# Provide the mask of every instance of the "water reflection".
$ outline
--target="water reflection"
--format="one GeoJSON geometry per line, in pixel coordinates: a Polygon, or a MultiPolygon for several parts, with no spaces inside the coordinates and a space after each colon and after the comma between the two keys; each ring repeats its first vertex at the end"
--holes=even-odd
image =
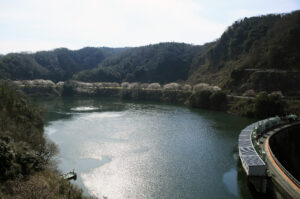
{"type": "Polygon", "coordinates": [[[227,188],[230,192],[231,193],[236,196],[238,196],[238,192],[237,177],[237,173],[236,169],[231,169],[230,171],[226,172],[223,176],[223,180],[222,180],[224,184],[225,184],[227,188]]]}
{"type": "Polygon", "coordinates": [[[61,162],[58,167],[64,172],[74,169],[79,173],[78,184],[83,187],[85,191],[100,198],[104,195],[110,198],[253,198],[244,180],[240,180],[240,173],[235,150],[239,132],[250,120],[212,111],[205,111],[190,109],[180,106],[174,106],[163,104],[131,103],[118,101],[84,98],[77,99],[73,98],[40,101],[41,105],[48,106],[48,124],[44,131],[59,146],[61,162]],[[98,109],[84,111],[75,109],[79,107],[94,107],[98,109]],[[59,114],[52,114],[58,112],[65,113],[64,118],[59,114]]]}

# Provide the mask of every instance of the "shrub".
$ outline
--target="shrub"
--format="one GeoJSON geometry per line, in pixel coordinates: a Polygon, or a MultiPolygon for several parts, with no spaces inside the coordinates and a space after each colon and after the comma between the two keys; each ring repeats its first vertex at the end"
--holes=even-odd
{"type": "Polygon", "coordinates": [[[163,89],[169,91],[167,90],[174,91],[181,90],[181,85],[177,83],[168,83],[170,84],[165,84],[163,87],[163,89]]]}
{"type": "Polygon", "coordinates": [[[123,82],[122,81],[121,86],[123,89],[125,88],[126,90],[129,86],[129,83],[127,82],[123,82]]]}
{"type": "Polygon", "coordinates": [[[210,108],[210,97],[212,93],[212,92],[208,90],[204,90],[202,91],[193,93],[191,96],[189,102],[190,100],[190,105],[193,107],[208,109],[210,108]]]}
{"type": "Polygon", "coordinates": [[[10,138],[7,137],[5,138],[0,139],[0,177],[3,181],[3,179],[7,179],[9,171],[13,165],[13,161],[14,157],[13,150],[12,146],[8,143],[10,143],[10,138]]]}
{"type": "Polygon", "coordinates": [[[142,83],[141,85],[140,83],[140,88],[143,89],[147,89],[149,85],[149,83],[142,83]]]}
{"type": "Polygon", "coordinates": [[[52,156],[57,152],[56,146],[51,142],[47,142],[43,136],[43,123],[40,110],[36,107],[32,106],[29,102],[23,95],[15,93],[12,89],[5,86],[0,85],[0,187],[0,198],[32,199],[43,198],[84,198],[81,191],[69,182],[59,177],[57,172],[50,170],[48,166],[52,156]]]}
{"type": "Polygon", "coordinates": [[[62,95],[65,96],[71,96],[75,94],[74,87],[75,86],[73,82],[69,81],[66,81],[63,85],[62,95]]]}
{"type": "Polygon", "coordinates": [[[210,86],[209,84],[204,83],[201,83],[194,85],[193,89],[195,92],[199,92],[205,90],[209,90],[210,86]]]}
{"type": "Polygon", "coordinates": [[[192,86],[188,84],[185,84],[182,88],[183,91],[191,91],[192,90],[192,86]]]}
{"type": "Polygon", "coordinates": [[[193,88],[194,91],[197,92],[205,90],[214,91],[219,91],[221,90],[220,87],[216,86],[213,86],[206,83],[198,83],[200,84],[196,84],[193,88]]]}
{"type": "Polygon", "coordinates": [[[243,93],[243,96],[254,97],[256,96],[256,94],[254,90],[252,89],[248,90],[243,93]]]}
{"type": "Polygon", "coordinates": [[[64,83],[65,82],[60,81],[56,83],[56,87],[63,87],[64,83]]]}
{"type": "Polygon", "coordinates": [[[286,106],[286,105],[281,99],[279,95],[275,95],[273,94],[269,95],[265,92],[262,92],[258,94],[255,100],[254,111],[255,116],[258,118],[264,118],[278,115],[282,115],[284,114],[284,110],[286,106]]]}
{"type": "Polygon", "coordinates": [[[153,83],[149,84],[149,85],[147,89],[156,90],[161,89],[161,85],[158,83],[153,83]]]}
{"type": "Polygon", "coordinates": [[[97,88],[104,88],[104,86],[102,82],[96,82],[92,84],[97,88]]]}
{"type": "Polygon", "coordinates": [[[128,89],[139,89],[139,83],[135,82],[131,83],[130,83],[128,87],[128,89]]]}
{"type": "Polygon", "coordinates": [[[3,198],[26,199],[38,199],[42,198],[53,199],[61,198],[84,199],[91,199],[94,197],[85,197],[82,192],[82,190],[78,188],[70,182],[63,179],[58,176],[55,172],[47,170],[47,171],[40,172],[33,175],[24,180],[20,180],[10,181],[5,184],[5,192],[6,196],[0,193],[0,197],[3,198]]]}
{"type": "Polygon", "coordinates": [[[115,82],[104,82],[102,83],[104,87],[115,88],[116,87],[120,87],[119,83],[115,82]]]}
{"type": "Polygon", "coordinates": [[[38,155],[38,152],[32,149],[27,143],[23,142],[19,142],[15,143],[13,140],[8,137],[2,137],[0,140],[0,176],[1,180],[5,181],[9,179],[14,179],[21,176],[26,176],[30,174],[34,171],[42,170],[44,164],[43,157],[38,155]]]}
{"type": "Polygon", "coordinates": [[[217,91],[217,92],[212,93],[209,98],[210,100],[210,107],[215,110],[226,110],[227,106],[227,97],[226,93],[225,93],[221,91],[217,91]]]}

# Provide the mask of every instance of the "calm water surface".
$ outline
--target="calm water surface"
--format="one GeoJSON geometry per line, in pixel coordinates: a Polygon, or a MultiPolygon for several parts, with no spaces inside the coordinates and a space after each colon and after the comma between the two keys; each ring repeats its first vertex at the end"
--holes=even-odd
{"type": "Polygon", "coordinates": [[[105,196],[112,199],[135,198],[215,198],[253,198],[245,181],[245,176],[238,162],[237,142],[239,131],[248,124],[252,122],[248,119],[217,112],[192,109],[182,106],[154,103],[142,103],[124,102],[106,99],[94,98],[43,98],[36,101],[47,110],[45,134],[58,145],[60,152],[58,156],[59,162],[58,167],[63,172],[68,172],[74,169],[78,174],[77,184],[88,194],[101,198],[105,196]]]}

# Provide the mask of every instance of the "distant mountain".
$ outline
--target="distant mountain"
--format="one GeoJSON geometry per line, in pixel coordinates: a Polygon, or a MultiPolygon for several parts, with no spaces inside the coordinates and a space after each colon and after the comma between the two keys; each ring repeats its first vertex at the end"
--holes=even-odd
{"type": "Polygon", "coordinates": [[[226,30],[218,40],[201,46],[178,43],[163,43],[133,48],[123,48],[119,49],[109,48],[86,48],[75,51],[64,49],[57,49],[53,51],[45,51],[32,54],[10,54],[0,57],[0,78],[13,79],[32,79],[41,78],[56,81],[74,79],[85,81],[122,81],[157,82],[164,83],[176,81],[186,81],[192,84],[203,82],[219,86],[232,92],[241,93],[251,89],[258,91],[266,90],[270,92],[279,90],[288,95],[300,95],[300,10],[287,14],[273,15],[275,14],[247,18],[237,21],[226,30]]]}
{"type": "Polygon", "coordinates": [[[160,43],[160,44],[144,46],[142,47],[132,48],[110,57],[105,60],[96,68],[89,70],[83,71],[74,76],[75,79],[83,81],[114,81],[118,82],[127,81],[131,82],[135,81],[142,82],[156,82],[165,83],[175,81],[183,81],[187,80],[192,60],[196,53],[200,53],[203,48],[202,46],[195,46],[182,43],[160,43]]]}
{"type": "Polygon", "coordinates": [[[106,58],[122,51],[126,50],[128,48],[104,48],[106,47],[99,48],[87,47],[82,49],[73,51],[63,48],[56,49],[52,51],[42,51],[35,53],[31,54],[19,53],[12,53],[2,57],[0,57],[0,78],[7,79],[19,80],[28,79],[49,79],[55,81],[62,81],[70,79],[72,75],[80,71],[88,69],[95,67],[100,63],[106,58]]]}

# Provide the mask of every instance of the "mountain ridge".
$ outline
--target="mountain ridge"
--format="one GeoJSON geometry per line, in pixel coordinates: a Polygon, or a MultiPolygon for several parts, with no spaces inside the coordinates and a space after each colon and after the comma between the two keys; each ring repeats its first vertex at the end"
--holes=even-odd
{"type": "Polygon", "coordinates": [[[215,41],[201,45],[192,45],[183,43],[169,42],[130,48],[96,48],[88,47],[75,51],[71,51],[63,48],[50,51],[44,51],[31,54],[10,54],[0,57],[0,78],[16,80],[33,79],[49,79],[55,82],[73,79],[82,81],[107,82],[153,82],[165,83],[172,82],[184,82],[195,84],[203,82],[218,86],[233,93],[243,93],[249,90],[260,91],[281,91],[287,95],[300,95],[300,48],[300,11],[295,11],[290,13],[277,15],[273,14],[247,18],[235,22],[215,41]]]}

